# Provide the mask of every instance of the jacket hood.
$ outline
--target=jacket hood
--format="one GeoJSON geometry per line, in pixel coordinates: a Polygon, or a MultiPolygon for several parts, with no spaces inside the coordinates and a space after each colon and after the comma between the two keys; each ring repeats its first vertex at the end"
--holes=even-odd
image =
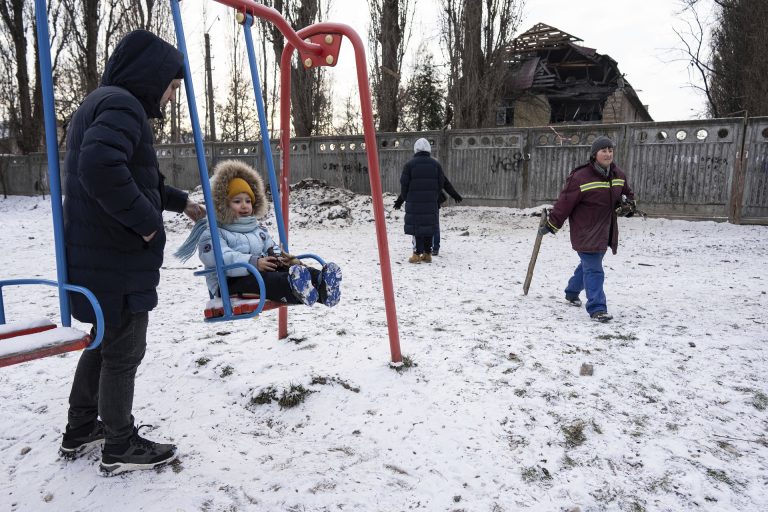
{"type": "Polygon", "coordinates": [[[246,181],[250,186],[254,194],[253,214],[257,219],[262,217],[268,212],[268,205],[263,180],[254,169],[241,161],[233,160],[226,160],[217,164],[214,170],[214,175],[211,181],[212,198],[214,203],[217,222],[225,224],[232,224],[237,219],[237,215],[229,208],[227,194],[229,182],[234,178],[239,177],[246,181]]]}
{"type": "Polygon", "coordinates": [[[172,45],[148,31],[138,30],[129,33],[121,39],[108,61],[101,79],[101,86],[117,86],[127,90],[140,101],[149,118],[163,118],[163,113],[160,108],[160,100],[173,79],[183,77],[183,55],[172,45]]]}
{"type": "Polygon", "coordinates": [[[424,138],[419,138],[414,145],[414,154],[419,154],[417,153],[424,152],[431,153],[431,146],[428,140],[424,138]]]}

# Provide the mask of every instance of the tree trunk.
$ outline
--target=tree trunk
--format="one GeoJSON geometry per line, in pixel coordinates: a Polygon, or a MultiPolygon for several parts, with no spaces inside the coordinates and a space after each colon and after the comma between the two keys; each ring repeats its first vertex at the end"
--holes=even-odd
{"type": "MultiPolygon", "coordinates": [[[[12,109],[10,113],[11,128],[16,136],[19,149],[23,154],[39,151],[41,139],[41,124],[39,118],[36,118],[33,109],[33,97],[30,93],[30,85],[28,69],[28,48],[24,25],[24,0],[2,0],[0,4],[0,15],[13,45],[13,49],[16,65],[16,86],[18,106],[18,110],[12,109]]],[[[33,89],[38,89],[39,77],[36,71],[36,84],[33,89]]]]}
{"type": "Polygon", "coordinates": [[[379,130],[386,132],[393,132],[397,131],[399,120],[399,105],[397,99],[399,94],[400,76],[400,69],[399,54],[403,36],[400,25],[399,0],[384,0],[382,7],[380,43],[381,47],[381,66],[380,85],[378,91],[376,91],[379,120],[379,130]]]}

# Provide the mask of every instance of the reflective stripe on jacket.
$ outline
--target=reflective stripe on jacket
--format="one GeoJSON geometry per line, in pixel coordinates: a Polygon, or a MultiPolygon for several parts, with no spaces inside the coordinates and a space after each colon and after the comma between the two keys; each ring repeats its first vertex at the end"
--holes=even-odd
{"type": "Polygon", "coordinates": [[[612,163],[607,179],[595,170],[590,162],[571,172],[549,216],[549,225],[556,233],[568,218],[570,225],[570,236],[573,249],[579,252],[605,252],[609,246],[615,255],[618,245],[618,226],[615,208],[623,193],[629,199],[634,199],[634,195],[622,170],[612,163]]]}

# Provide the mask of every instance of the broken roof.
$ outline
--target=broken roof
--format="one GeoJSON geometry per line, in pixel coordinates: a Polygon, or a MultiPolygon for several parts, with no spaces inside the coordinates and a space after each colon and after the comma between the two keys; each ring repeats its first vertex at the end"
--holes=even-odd
{"type": "Polygon", "coordinates": [[[589,96],[594,99],[605,98],[617,89],[622,89],[637,111],[651,120],[650,116],[634,90],[619,71],[617,62],[609,56],[598,53],[595,49],[577,44],[581,39],[544,23],[537,23],[533,27],[519,35],[507,50],[507,61],[511,67],[511,75],[507,86],[510,91],[531,91],[563,99],[571,96],[586,100],[589,96]]]}

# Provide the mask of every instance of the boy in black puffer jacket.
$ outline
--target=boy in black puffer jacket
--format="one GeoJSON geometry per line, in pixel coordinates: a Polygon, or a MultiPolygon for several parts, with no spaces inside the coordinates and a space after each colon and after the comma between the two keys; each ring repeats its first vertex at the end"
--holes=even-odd
{"type": "MultiPolygon", "coordinates": [[[[165,243],[162,210],[184,212],[195,221],[205,215],[205,208],[189,200],[186,193],[166,185],[159,171],[149,119],[162,117],[164,108],[173,98],[183,76],[183,55],[171,45],[149,32],[138,30],[127,34],[118,44],[107,63],[100,86],[87,96],[73,116],[68,128],[67,140],[64,224],[69,283],[90,289],[103,309],[105,333],[100,347],[83,352],[78,363],[69,399],[68,421],[60,450],[63,456],[72,458],[92,447],[103,445],[100,469],[107,474],[156,467],[174,460],[176,448],[173,444],[158,444],[143,438],[134,424],[132,406],[136,371],[145,354],[148,314],[157,304],[157,288],[165,243]]],[[[80,294],[70,294],[73,317],[83,322],[95,323],[95,316],[88,301],[80,294]]]]}

